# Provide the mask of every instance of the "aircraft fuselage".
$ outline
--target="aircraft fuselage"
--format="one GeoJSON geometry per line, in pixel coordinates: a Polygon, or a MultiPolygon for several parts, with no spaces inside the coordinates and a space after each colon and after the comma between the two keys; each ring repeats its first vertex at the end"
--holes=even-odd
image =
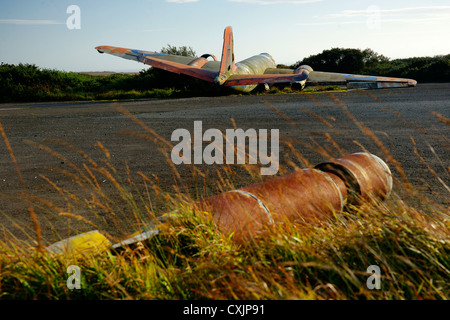
{"type": "MultiPolygon", "coordinates": [[[[236,63],[237,70],[233,73],[240,75],[256,75],[265,73],[266,69],[271,68],[276,68],[276,64],[273,58],[270,54],[266,53],[262,53],[251,57],[236,63]]],[[[252,85],[232,86],[232,88],[239,91],[248,92],[252,91],[258,84],[252,85]]]]}

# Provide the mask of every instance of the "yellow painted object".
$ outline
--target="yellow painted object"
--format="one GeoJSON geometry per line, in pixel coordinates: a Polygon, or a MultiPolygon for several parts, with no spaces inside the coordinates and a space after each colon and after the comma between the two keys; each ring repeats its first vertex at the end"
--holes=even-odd
{"type": "Polygon", "coordinates": [[[80,257],[92,254],[99,253],[103,252],[107,250],[111,247],[111,242],[102,234],[97,230],[92,231],[81,234],[62,240],[51,245],[45,248],[51,253],[62,254],[75,257],[80,257]]]}

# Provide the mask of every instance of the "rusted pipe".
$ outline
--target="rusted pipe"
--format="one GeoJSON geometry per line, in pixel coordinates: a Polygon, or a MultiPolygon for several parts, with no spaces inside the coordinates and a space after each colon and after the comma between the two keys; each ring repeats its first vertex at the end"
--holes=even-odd
{"type": "MultiPolygon", "coordinates": [[[[226,235],[233,234],[233,239],[239,242],[243,242],[268,227],[285,222],[308,224],[332,218],[336,212],[342,211],[347,203],[357,205],[363,201],[378,200],[383,200],[388,197],[392,189],[392,177],[389,168],[384,161],[374,155],[366,153],[355,153],[330,161],[322,163],[311,169],[304,169],[288,174],[270,179],[263,182],[227,192],[203,200],[194,205],[197,209],[211,213],[213,219],[219,230],[226,235]]],[[[106,250],[103,237],[98,236],[98,231],[94,231],[63,240],[47,248],[51,252],[59,253],[74,250],[77,254],[92,252],[99,249],[106,250]]],[[[161,231],[155,224],[143,232],[137,232],[129,238],[114,245],[108,249],[115,251],[148,240],[161,231]]],[[[161,222],[177,217],[176,213],[160,216],[161,222]]]]}
{"type": "Polygon", "coordinates": [[[373,155],[365,153],[355,153],[332,161],[319,164],[313,169],[304,169],[282,176],[270,179],[263,182],[227,192],[208,198],[198,203],[198,209],[211,213],[214,221],[222,233],[229,234],[234,233],[234,239],[241,241],[271,225],[287,221],[299,223],[312,223],[319,220],[323,221],[333,217],[335,212],[342,211],[347,201],[353,204],[359,204],[361,200],[368,200],[373,197],[383,200],[388,196],[392,188],[392,179],[388,166],[379,158],[373,155]]]}
{"type": "Polygon", "coordinates": [[[327,172],[335,174],[342,179],[346,185],[349,192],[347,201],[352,204],[358,205],[362,201],[379,200],[385,200],[389,195],[392,189],[393,182],[391,173],[389,168],[385,162],[375,155],[367,153],[354,153],[341,158],[319,164],[314,168],[327,172]]]}
{"type": "Polygon", "coordinates": [[[220,231],[226,234],[234,233],[234,239],[242,240],[268,226],[285,221],[309,223],[317,219],[322,220],[335,212],[343,209],[346,193],[345,184],[339,183],[337,175],[334,180],[330,174],[314,169],[304,169],[260,183],[220,194],[206,199],[199,204],[201,210],[211,212],[214,220],[220,231]]]}

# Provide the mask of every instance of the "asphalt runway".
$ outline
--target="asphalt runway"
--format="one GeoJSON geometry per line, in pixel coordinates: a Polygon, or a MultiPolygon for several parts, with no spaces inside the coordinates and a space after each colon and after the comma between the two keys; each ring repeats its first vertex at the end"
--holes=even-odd
{"type": "MultiPolygon", "coordinates": [[[[0,104],[0,121],[4,128],[22,175],[28,194],[44,199],[48,202],[33,198],[44,238],[54,240],[57,234],[68,234],[67,217],[49,213],[64,210],[73,212],[74,208],[67,205],[68,194],[50,187],[44,176],[54,182],[58,187],[82,198],[85,192],[76,182],[76,177],[63,174],[62,170],[71,170],[71,163],[82,168],[88,161],[78,153],[63,145],[62,141],[86,153],[91,159],[100,163],[105,155],[94,145],[99,141],[109,150],[111,162],[124,182],[128,181],[127,166],[130,178],[135,184],[136,189],[145,192],[145,184],[138,171],[157,181],[164,190],[174,191],[174,185],[195,195],[198,189],[214,191],[217,184],[216,166],[196,165],[207,177],[200,189],[194,186],[191,166],[170,164],[160,150],[159,144],[142,137],[147,132],[117,108],[121,106],[162,138],[170,141],[172,132],[179,128],[188,129],[193,135],[194,121],[202,121],[203,131],[213,127],[225,133],[225,129],[280,129],[280,173],[292,171],[294,166],[305,167],[304,161],[289,149],[288,143],[313,165],[326,160],[325,152],[336,157],[343,152],[358,152],[364,148],[386,160],[385,155],[377,144],[360,129],[364,126],[371,130],[401,165],[409,181],[425,194],[440,203],[448,206],[449,194],[443,184],[449,185],[450,126],[438,114],[450,119],[450,84],[420,84],[414,88],[323,93],[188,98],[184,99],[105,102],[45,103],[0,104]],[[62,155],[64,159],[56,157],[35,144],[46,146],[62,155]],[[173,173],[173,167],[178,171],[179,179],[173,173]],[[183,180],[188,187],[183,189],[183,180]]],[[[27,238],[21,230],[32,230],[32,225],[23,188],[5,143],[0,140],[0,224],[19,238],[27,238]]],[[[106,193],[115,188],[104,179],[98,182],[106,193]]],[[[244,177],[247,172],[234,164],[233,169],[244,177]]],[[[401,178],[392,163],[388,163],[396,178],[401,178]]],[[[236,186],[245,185],[247,179],[235,180],[236,186]]],[[[93,229],[86,225],[80,228],[93,229]]]]}

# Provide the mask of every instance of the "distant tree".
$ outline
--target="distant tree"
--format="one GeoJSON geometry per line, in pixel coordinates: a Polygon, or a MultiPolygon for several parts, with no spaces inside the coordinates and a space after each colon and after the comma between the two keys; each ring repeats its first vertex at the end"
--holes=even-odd
{"type": "Polygon", "coordinates": [[[364,67],[367,68],[373,67],[381,64],[385,64],[389,62],[389,58],[381,54],[376,53],[376,52],[369,48],[366,49],[362,51],[363,55],[363,59],[364,67]]]}
{"type": "Polygon", "coordinates": [[[424,81],[435,82],[450,82],[450,55],[446,55],[448,56],[435,57],[432,62],[427,65],[423,70],[424,81]]]}
{"type": "Polygon", "coordinates": [[[175,55],[191,57],[197,57],[196,53],[193,49],[192,47],[182,46],[178,47],[169,45],[168,43],[167,47],[163,47],[160,51],[162,53],[175,55]]]}
{"type": "Polygon", "coordinates": [[[369,48],[364,50],[347,48],[333,48],[331,49],[325,50],[321,53],[314,55],[312,55],[294,64],[295,69],[302,64],[310,65],[313,69],[317,70],[333,72],[358,73],[362,73],[364,69],[378,67],[378,66],[389,62],[389,58],[375,52],[369,48]]]}
{"type": "Polygon", "coordinates": [[[292,68],[294,67],[283,64],[277,64],[276,66],[277,68],[286,69],[292,68]]]}

